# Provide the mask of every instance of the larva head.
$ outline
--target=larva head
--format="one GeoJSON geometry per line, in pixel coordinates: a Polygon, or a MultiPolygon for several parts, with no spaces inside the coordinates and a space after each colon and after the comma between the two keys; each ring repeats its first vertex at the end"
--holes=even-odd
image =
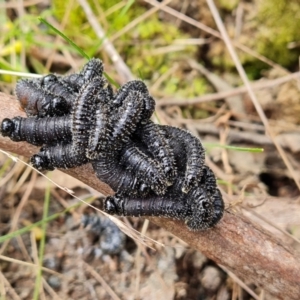
{"type": "Polygon", "coordinates": [[[114,197],[107,197],[105,200],[104,204],[104,208],[103,208],[105,212],[112,215],[117,214],[118,211],[117,206],[114,200],[114,197]]]}
{"type": "Polygon", "coordinates": [[[2,121],[1,128],[1,134],[4,136],[11,136],[11,135],[13,132],[15,128],[14,122],[10,119],[6,118],[2,121]]]}
{"type": "Polygon", "coordinates": [[[34,168],[41,171],[42,170],[54,170],[54,168],[49,166],[48,162],[47,161],[44,157],[41,156],[36,154],[37,155],[33,155],[30,159],[30,162],[34,168]]]}
{"type": "Polygon", "coordinates": [[[92,58],[83,68],[83,69],[81,72],[85,80],[86,83],[96,77],[102,77],[103,73],[103,64],[101,60],[99,59],[92,58]]]}
{"type": "Polygon", "coordinates": [[[41,85],[42,87],[46,87],[52,84],[57,82],[58,80],[57,76],[53,74],[47,74],[49,75],[44,76],[41,81],[41,85]]]}

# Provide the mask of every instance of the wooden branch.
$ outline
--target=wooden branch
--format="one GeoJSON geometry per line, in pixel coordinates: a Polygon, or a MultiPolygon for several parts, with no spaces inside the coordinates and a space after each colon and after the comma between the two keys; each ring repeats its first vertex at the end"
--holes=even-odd
{"type": "MultiPolygon", "coordinates": [[[[149,218],[152,222],[166,229],[186,242],[192,247],[200,251],[209,258],[224,266],[241,278],[254,283],[273,295],[281,299],[300,299],[300,254],[293,249],[287,246],[259,226],[252,223],[243,216],[231,214],[226,212],[224,217],[220,223],[214,228],[203,232],[190,232],[182,222],[161,218],[149,218]]],[[[81,167],[63,171],[77,178],[105,195],[111,194],[113,191],[105,184],[101,182],[96,178],[90,165],[86,165],[81,167]]],[[[17,100],[13,97],[0,92],[0,122],[6,117],[11,118],[18,115],[24,115],[24,112],[20,111],[17,100]]],[[[28,157],[37,152],[37,148],[26,143],[16,143],[11,141],[7,138],[0,136],[0,148],[4,150],[28,157]]]]}

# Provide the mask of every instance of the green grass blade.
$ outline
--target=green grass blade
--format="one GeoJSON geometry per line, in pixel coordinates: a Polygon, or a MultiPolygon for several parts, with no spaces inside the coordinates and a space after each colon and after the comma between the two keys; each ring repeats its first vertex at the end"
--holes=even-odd
{"type": "Polygon", "coordinates": [[[50,28],[57,34],[63,38],[66,41],[75,49],[84,57],[88,60],[91,58],[84,52],[84,50],[77,45],[70,39],[60,31],[52,25],[49,23],[43,18],[42,17],[38,17],[38,20],[43,23],[50,28]]]}
{"type": "Polygon", "coordinates": [[[133,4],[134,4],[135,0],[131,0],[127,1],[127,3],[121,11],[119,15],[120,17],[125,15],[133,4]]]}
{"type": "Polygon", "coordinates": [[[2,176],[3,176],[5,172],[12,163],[12,160],[11,159],[7,159],[3,165],[0,170],[0,178],[2,178],[2,176]]]}
{"type": "Polygon", "coordinates": [[[230,150],[240,151],[247,152],[262,152],[265,150],[262,148],[256,148],[240,147],[225,145],[223,145],[215,143],[204,143],[205,147],[207,148],[211,148],[215,147],[224,148],[230,150]]]}
{"type": "Polygon", "coordinates": [[[104,75],[109,82],[117,88],[120,88],[120,85],[115,81],[105,72],[103,72],[104,75]]]}

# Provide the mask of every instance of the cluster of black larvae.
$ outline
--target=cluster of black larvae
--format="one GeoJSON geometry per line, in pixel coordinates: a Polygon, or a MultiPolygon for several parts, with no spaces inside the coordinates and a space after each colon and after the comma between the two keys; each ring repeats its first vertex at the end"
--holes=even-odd
{"type": "Polygon", "coordinates": [[[18,117],[3,120],[1,127],[2,135],[10,137],[13,141],[26,141],[32,144],[42,146],[41,151],[30,159],[33,166],[40,170],[52,170],[56,168],[70,168],[90,162],[98,178],[109,185],[116,191],[115,195],[105,199],[104,210],[111,214],[130,216],[160,216],[184,220],[190,230],[198,230],[210,228],[223,217],[224,204],[213,173],[204,163],[205,152],[200,140],[183,130],[169,126],[154,124],[150,119],[155,107],[155,102],[144,83],[138,79],[125,84],[115,93],[103,75],[103,63],[97,59],[92,59],[86,64],[81,72],[67,76],[61,77],[51,74],[40,79],[20,80],[17,84],[16,93],[22,107],[27,114],[27,118],[18,117]]]}

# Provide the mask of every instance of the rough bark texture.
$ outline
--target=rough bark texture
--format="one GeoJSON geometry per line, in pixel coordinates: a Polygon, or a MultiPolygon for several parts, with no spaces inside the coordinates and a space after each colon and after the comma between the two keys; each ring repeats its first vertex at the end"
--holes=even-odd
{"type": "MultiPolygon", "coordinates": [[[[231,214],[226,212],[224,217],[220,223],[214,228],[203,232],[190,232],[182,222],[160,218],[150,218],[151,221],[168,230],[186,242],[192,247],[200,251],[211,259],[224,266],[241,278],[251,281],[260,286],[272,295],[281,299],[300,299],[300,254],[287,246],[259,226],[252,223],[243,216],[231,214]]],[[[96,178],[90,165],[86,165],[81,167],[63,171],[77,178],[105,195],[111,194],[113,191],[105,184],[101,182],[96,178]]],[[[18,115],[24,115],[24,112],[20,111],[18,103],[14,97],[0,93],[0,123],[5,116],[11,118],[18,115]]],[[[4,150],[28,157],[37,152],[37,148],[26,143],[16,143],[0,136],[0,148],[4,150]]]]}

